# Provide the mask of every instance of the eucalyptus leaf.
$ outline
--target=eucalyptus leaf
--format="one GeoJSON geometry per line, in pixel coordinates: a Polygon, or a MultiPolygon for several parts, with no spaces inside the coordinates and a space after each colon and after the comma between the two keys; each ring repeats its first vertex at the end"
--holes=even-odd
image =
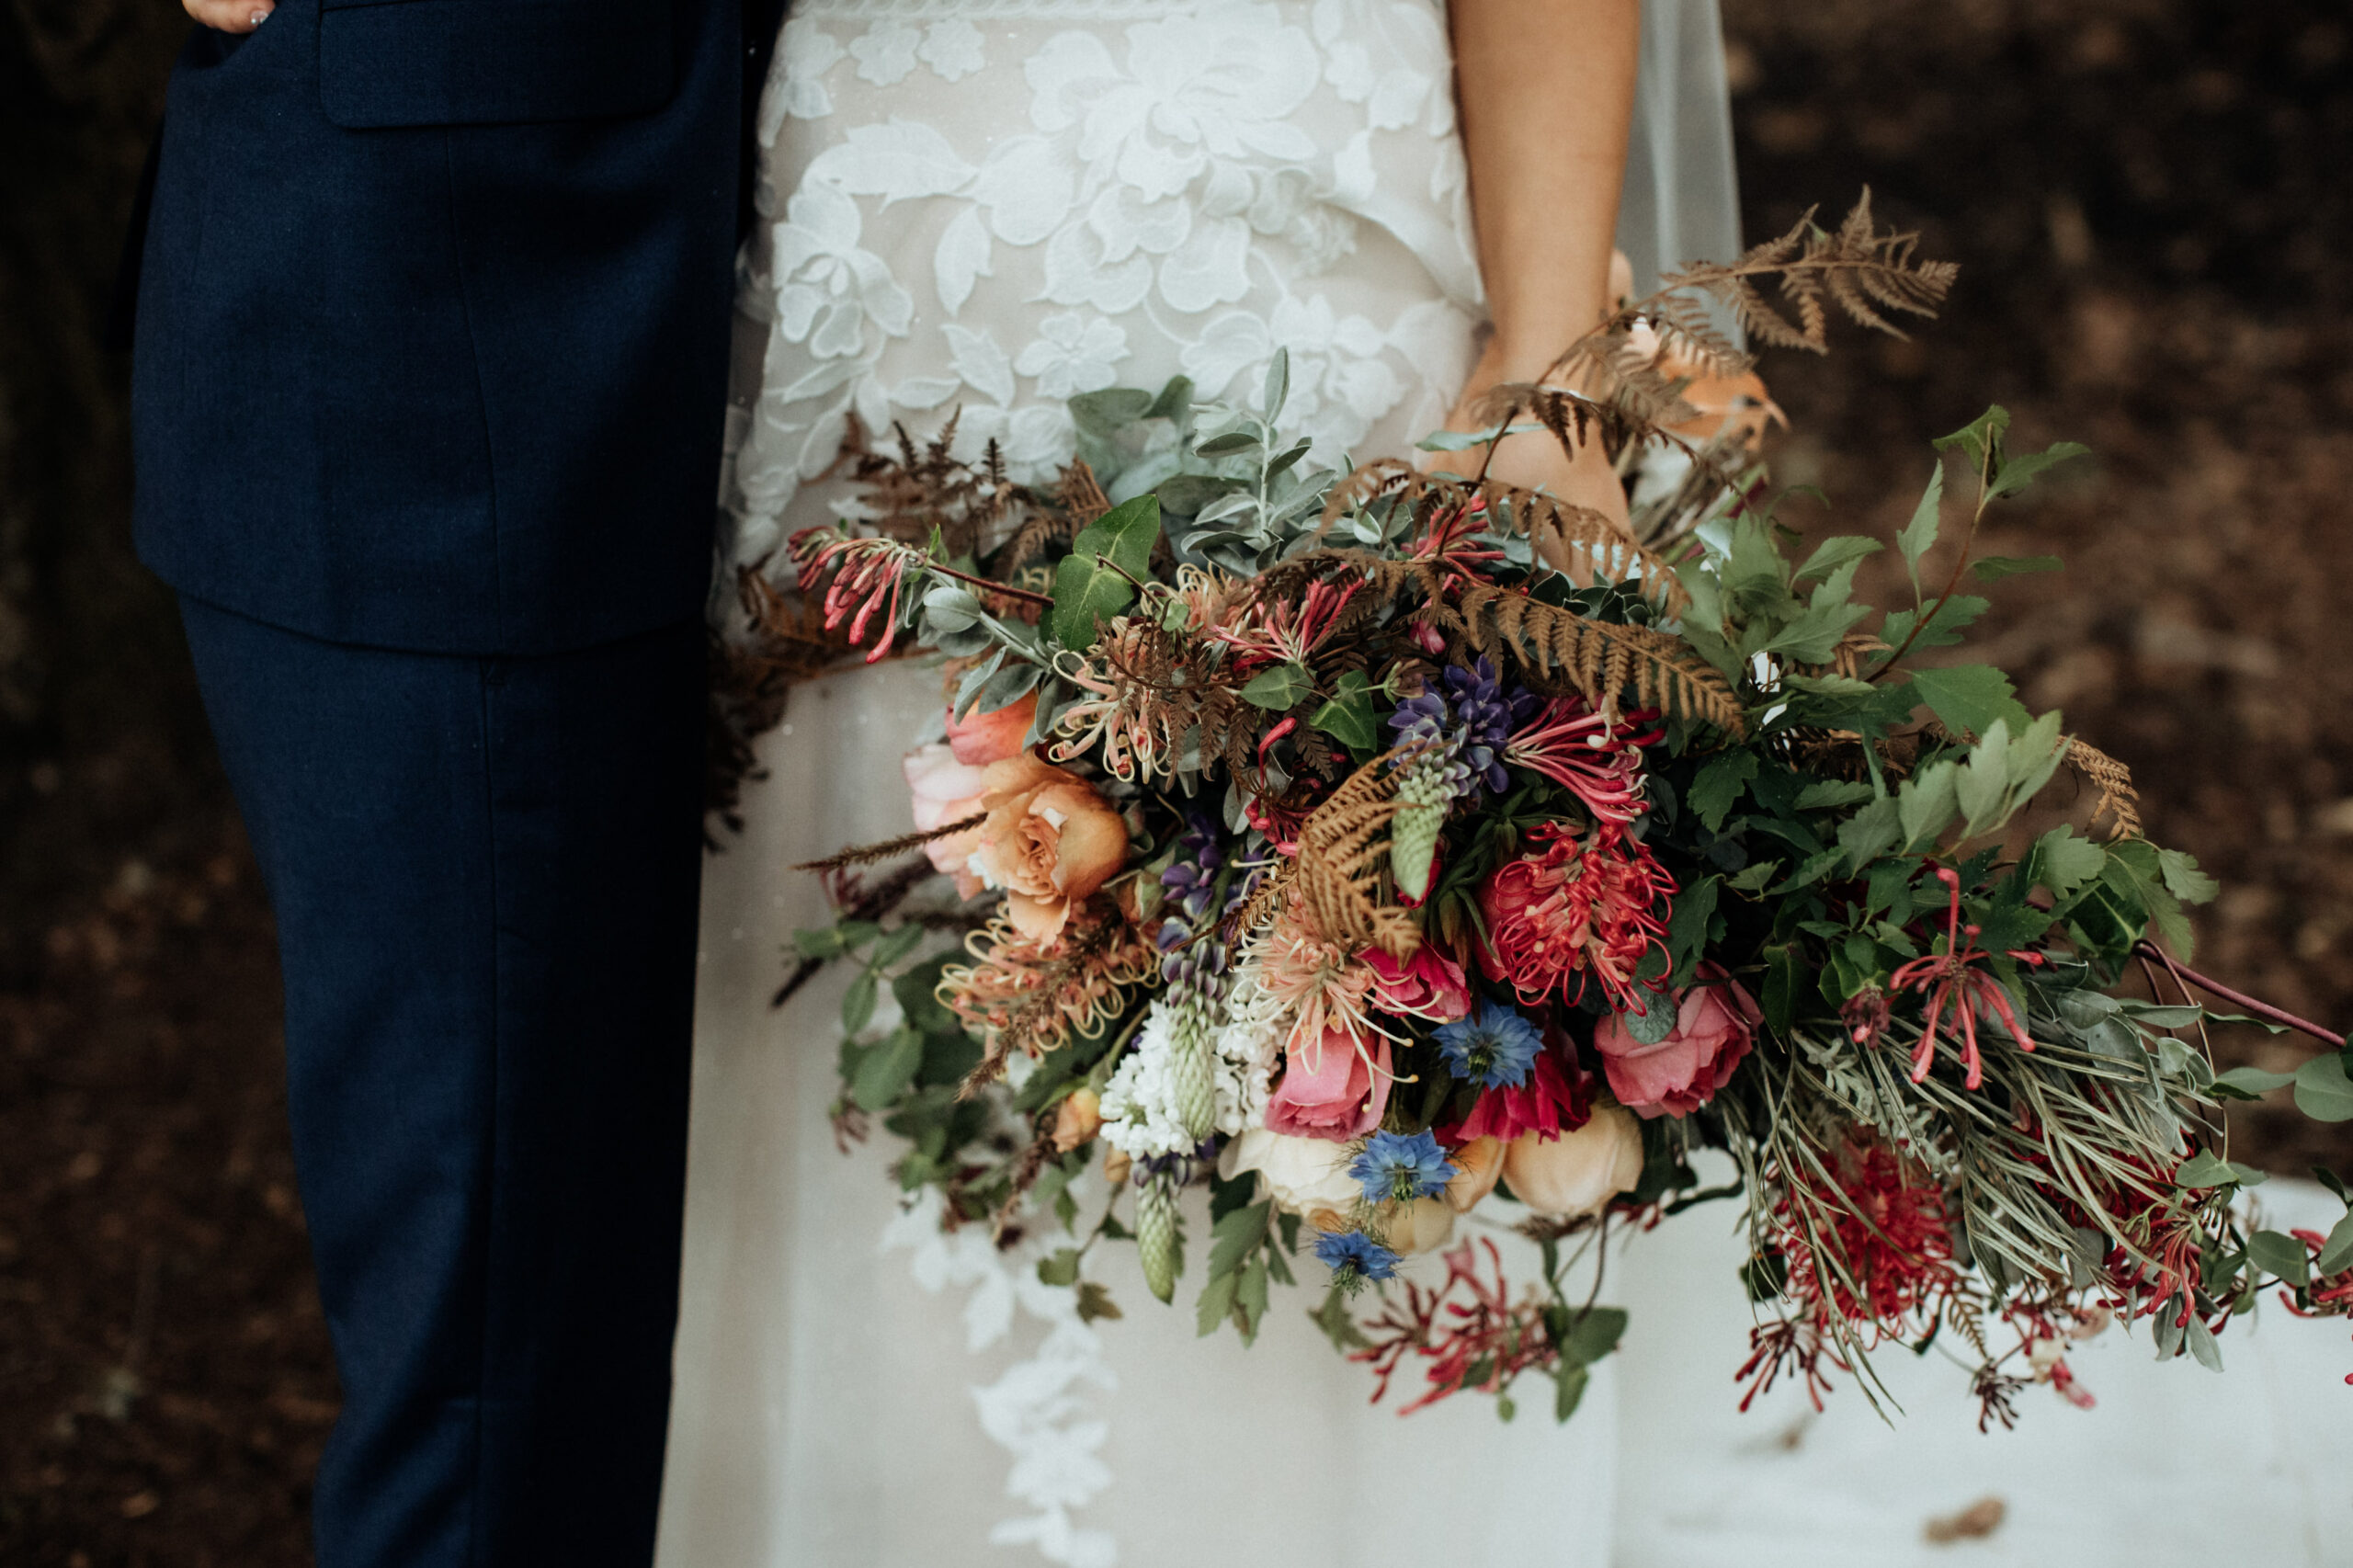
{"type": "Polygon", "coordinates": [[[2303,1243],[2291,1236],[2272,1231],[2258,1231],[2247,1237],[2246,1251],[2249,1261],[2268,1273],[2288,1284],[2300,1287],[2309,1283],[2311,1256],[2303,1243]]]}
{"type": "Polygon", "coordinates": [[[2325,1053],[2307,1062],[2296,1073],[2294,1095],[2299,1109],[2316,1121],[2330,1122],[2353,1121],[2353,1080],[2349,1080],[2340,1056],[2325,1053]]]}

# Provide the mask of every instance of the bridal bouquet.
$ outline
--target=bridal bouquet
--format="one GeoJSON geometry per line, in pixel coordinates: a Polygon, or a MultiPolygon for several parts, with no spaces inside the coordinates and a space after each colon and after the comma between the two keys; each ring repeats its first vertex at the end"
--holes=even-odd
{"type": "MultiPolygon", "coordinates": [[[[1539,383],[1499,390],[1489,430],[1429,444],[1462,453],[1518,429],[1607,442],[1635,478],[1632,535],[1545,494],[1389,460],[1328,472],[1282,431],[1286,369],[1278,357],[1258,408],[1197,404],[1187,383],[1074,399],[1081,457],[1049,488],[949,455],[949,437],[859,458],[863,517],[795,538],[801,602],[746,576],[755,625],[786,640],[811,616],[879,656],[911,643],[946,661],[940,733],[906,756],[915,833],[822,862],[843,918],[801,937],[801,972],[847,963],[838,1125],[896,1135],[903,1187],[939,1188],[950,1223],[1068,1233],[1039,1269],[1092,1317],[1118,1315],[1086,1255],[1128,1243],[1162,1301],[1190,1274],[1200,1328],[1256,1335],[1277,1286],[1317,1290],[1316,1321],[1385,1388],[1404,1373],[1419,1403],[1547,1377],[1563,1419],[1626,1323],[1570,1283],[1581,1252],[1712,1199],[1746,1210],[1749,1397],[1786,1374],[1819,1395],[1880,1346],[1943,1340],[1972,1365],[1984,1419],[2011,1423],[2018,1391],[2040,1381],[2083,1403],[2066,1351],[2116,1320],[2147,1320],[2159,1352],[2220,1365],[2214,1336],[2272,1285],[2302,1313],[2353,1311],[2353,1217],[2325,1234],[2255,1229],[2221,1134],[2220,1103],[2288,1085],[2286,1075],[2210,1067],[2200,994],[2344,1048],[2342,1040],[2195,973],[2184,906],[2215,892],[2189,857],[2143,837],[2126,769],[1955,650],[1988,602],[1968,588],[2057,563],[1975,554],[1980,519],[2078,448],[2012,451],[1999,408],[1944,439],[1916,512],[1893,540],[1910,594],[1883,612],[1856,597],[1858,567],[1891,541],[1849,534],[1805,541],[1777,520],[1734,393],[1762,394],[1708,304],[1764,343],[1821,348],[1828,315],[1929,314],[1950,278],[1858,212],[1835,233],[1810,225],[1621,309],[1539,383]],[[1541,1273],[1515,1284],[1480,1228],[1517,1229],[1540,1245],[1541,1273]],[[1092,1167],[1109,1179],[1109,1207],[1083,1213],[1071,1183],[1092,1167]],[[1208,1234],[1187,1236],[1178,1193],[1208,1187],[1208,1234]],[[1705,1187],[1692,1162],[1702,1149],[1730,1155],[1730,1181],[1705,1187]]],[[[2331,1050],[2292,1076],[2306,1113],[2353,1119],[2346,1059],[2331,1050]]]]}

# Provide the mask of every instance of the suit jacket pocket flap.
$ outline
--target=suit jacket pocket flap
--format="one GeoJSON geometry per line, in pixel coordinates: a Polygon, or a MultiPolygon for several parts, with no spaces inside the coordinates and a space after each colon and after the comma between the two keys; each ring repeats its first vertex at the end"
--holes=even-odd
{"type": "Polygon", "coordinates": [[[324,0],[319,29],[322,104],[330,121],[350,128],[509,123],[614,118],[651,112],[667,101],[675,85],[671,0],[324,0]]]}

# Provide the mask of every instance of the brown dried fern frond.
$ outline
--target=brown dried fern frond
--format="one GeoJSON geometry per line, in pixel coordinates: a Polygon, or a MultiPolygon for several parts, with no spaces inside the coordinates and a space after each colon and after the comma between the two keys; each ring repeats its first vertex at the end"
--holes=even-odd
{"type": "Polygon", "coordinates": [[[1666,562],[1640,547],[1603,514],[1494,479],[1470,479],[1446,472],[1425,472],[1407,460],[1392,458],[1367,463],[1336,484],[1326,502],[1321,527],[1324,528],[1365,506],[1384,502],[1415,507],[1426,519],[1456,515],[1475,505],[1483,506],[1495,528],[1526,534],[1546,562],[1580,584],[1625,583],[1678,613],[1688,598],[1666,562]]]}
{"type": "Polygon", "coordinates": [[[841,451],[851,481],[859,486],[868,521],[879,533],[905,541],[923,542],[937,529],[951,555],[982,555],[994,549],[1008,524],[1036,502],[1035,493],[1009,479],[1001,449],[991,440],[977,461],[958,459],[951,450],[961,411],[958,410],[932,439],[918,445],[903,426],[894,424],[892,450],[879,449],[854,413],[850,415],[841,451]]]}
{"type": "Polygon", "coordinates": [[[1261,712],[1239,696],[1239,685],[1209,645],[1184,628],[1131,614],[1114,619],[1097,645],[1065,676],[1087,694],[1063,713],[1050,755],[1058,762],[1099,751],[1101,765],[1120,779],[1167,776],[1188,751],[1205,767],[1222,763],[1233,778],[1246,778],[1253,774],[1261,712]]]}
{"type": "Polygon", "coordinates": [[[807,872],[831,872],[853,867],[874,864],[909,852],[936,840],[980,826],[987,821],[987,812],[983,812],[929,830],[921,830],[869,845],[847,847],[830,856],[795,865],[792,869],[807,872]]]}
{"type": "Polygon", "coordinates": [[[1075,459],[1061,472],[1050,503],[1041,497],[1032,497],[1029,514],[993,563],[993,570],[1002,580],[1016,581],[1024,568],[1052,544],[1065,544],[1109,510],[1109,502],[1088,464],[1075,459]]]}
{"type": "Polygon", "coordinates": [[[1879,230],[1871,212],[1868,187],[1836,230],[1821,229],[1811,208],[1788,233],[1753,247],[1733,263],[1694,266],[1663,281],[1662,292],[1702,290],[1732,308],[1745,328],[1760,342],[1821,353],[1827,349],[1827,324],[1832,306],[1856,324],[1899,337],[1906,335],[1888,316],[1889,312],[1933,318],[1959,273],[1953,264],[1916,258],[1917,233],[1879,230]],[[1776,280],[1783,309],[1795,312],[1795,323],[1764,300],[1757,285],[1768,278],[1776,280]]]}
{"type": "Polygon", "coordinates": [[[1516,589],[1480,585],[1465,589],[1449,611],[1454,628],[1474,652],[1514,663],[1540,683],[1548,677],[1566,681],[1605,715],[1616,716],[1624,692],[1633,689],[1639,705],[1716,725],[1736,738],[1745,734],[1745,722],[1737,697],[1725,678],[1677,637],[1653,628],[1601,621],[1538,600],[1516,589]]]}
{"type": "Polygon", "coordinates": [[[1350,952],[1375,946],[1396,960],[1408,959],[1420,943],[1420,930],[1407,912],[1389,899],[1387,829],[1397,812],[1395,762],[1402,754],[1392,750],[1357,769],[1330,797],[1308,814],[1302,827],[1289,882],[1312,926],[1323,938],[1350,952]]]}
{"type": "Polygon", "coordinates": [[[2105,816],[2112,821],[2111,839],[2140,836],[2143,829],[2138,809],[2138,796],[2127,766],[2079,737],[2071,737],[2064,759],[2070,769],[2098,790],[2098,801],[2090,822],[2095,828],[2105,816]]]}
{"type": "MultiPolygon", "coordinates": [[[[756,564],[738,571],[738,598],[745,624],[733,637],[714,633],[710,642],[710,676],[707,698],[706,812],[731,833],[742,832],[741,801],[745,787],[767,777],[754,750],[756,740],[782,721],[791,686],[837,666],[856,653],[842,631],[826,631],[819,609],[780,587],[756,564]]],[[[718,849],[717,835],[706,834],[708,846],[718,849]]]]}

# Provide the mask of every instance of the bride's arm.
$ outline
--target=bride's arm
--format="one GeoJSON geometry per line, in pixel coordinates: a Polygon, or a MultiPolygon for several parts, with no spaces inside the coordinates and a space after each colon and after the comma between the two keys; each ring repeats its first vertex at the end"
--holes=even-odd
{"type": "MultiPolygon", "coordinates": [[[[1641,0],[1450,0],[1449,15],[1478,252],[1495,331],[1464,393],[1464,403],[1498,381],[1533,380],[1608,308],[1610,257],[1635,85],[1641,0]]],[[[1597,442],[1569,459],[1549,437],[1536,434],[1503,442],[1491,471],[1500,479],[1548,486],[1564,497],[1624,520],[1624,498],[1597,442]]],[[[1483,450],[1459,455],[1449,466],[1474,469],[1483,450]]],[[[1454,428],[1478,427],[1459,405],[1454,428]]]]}

